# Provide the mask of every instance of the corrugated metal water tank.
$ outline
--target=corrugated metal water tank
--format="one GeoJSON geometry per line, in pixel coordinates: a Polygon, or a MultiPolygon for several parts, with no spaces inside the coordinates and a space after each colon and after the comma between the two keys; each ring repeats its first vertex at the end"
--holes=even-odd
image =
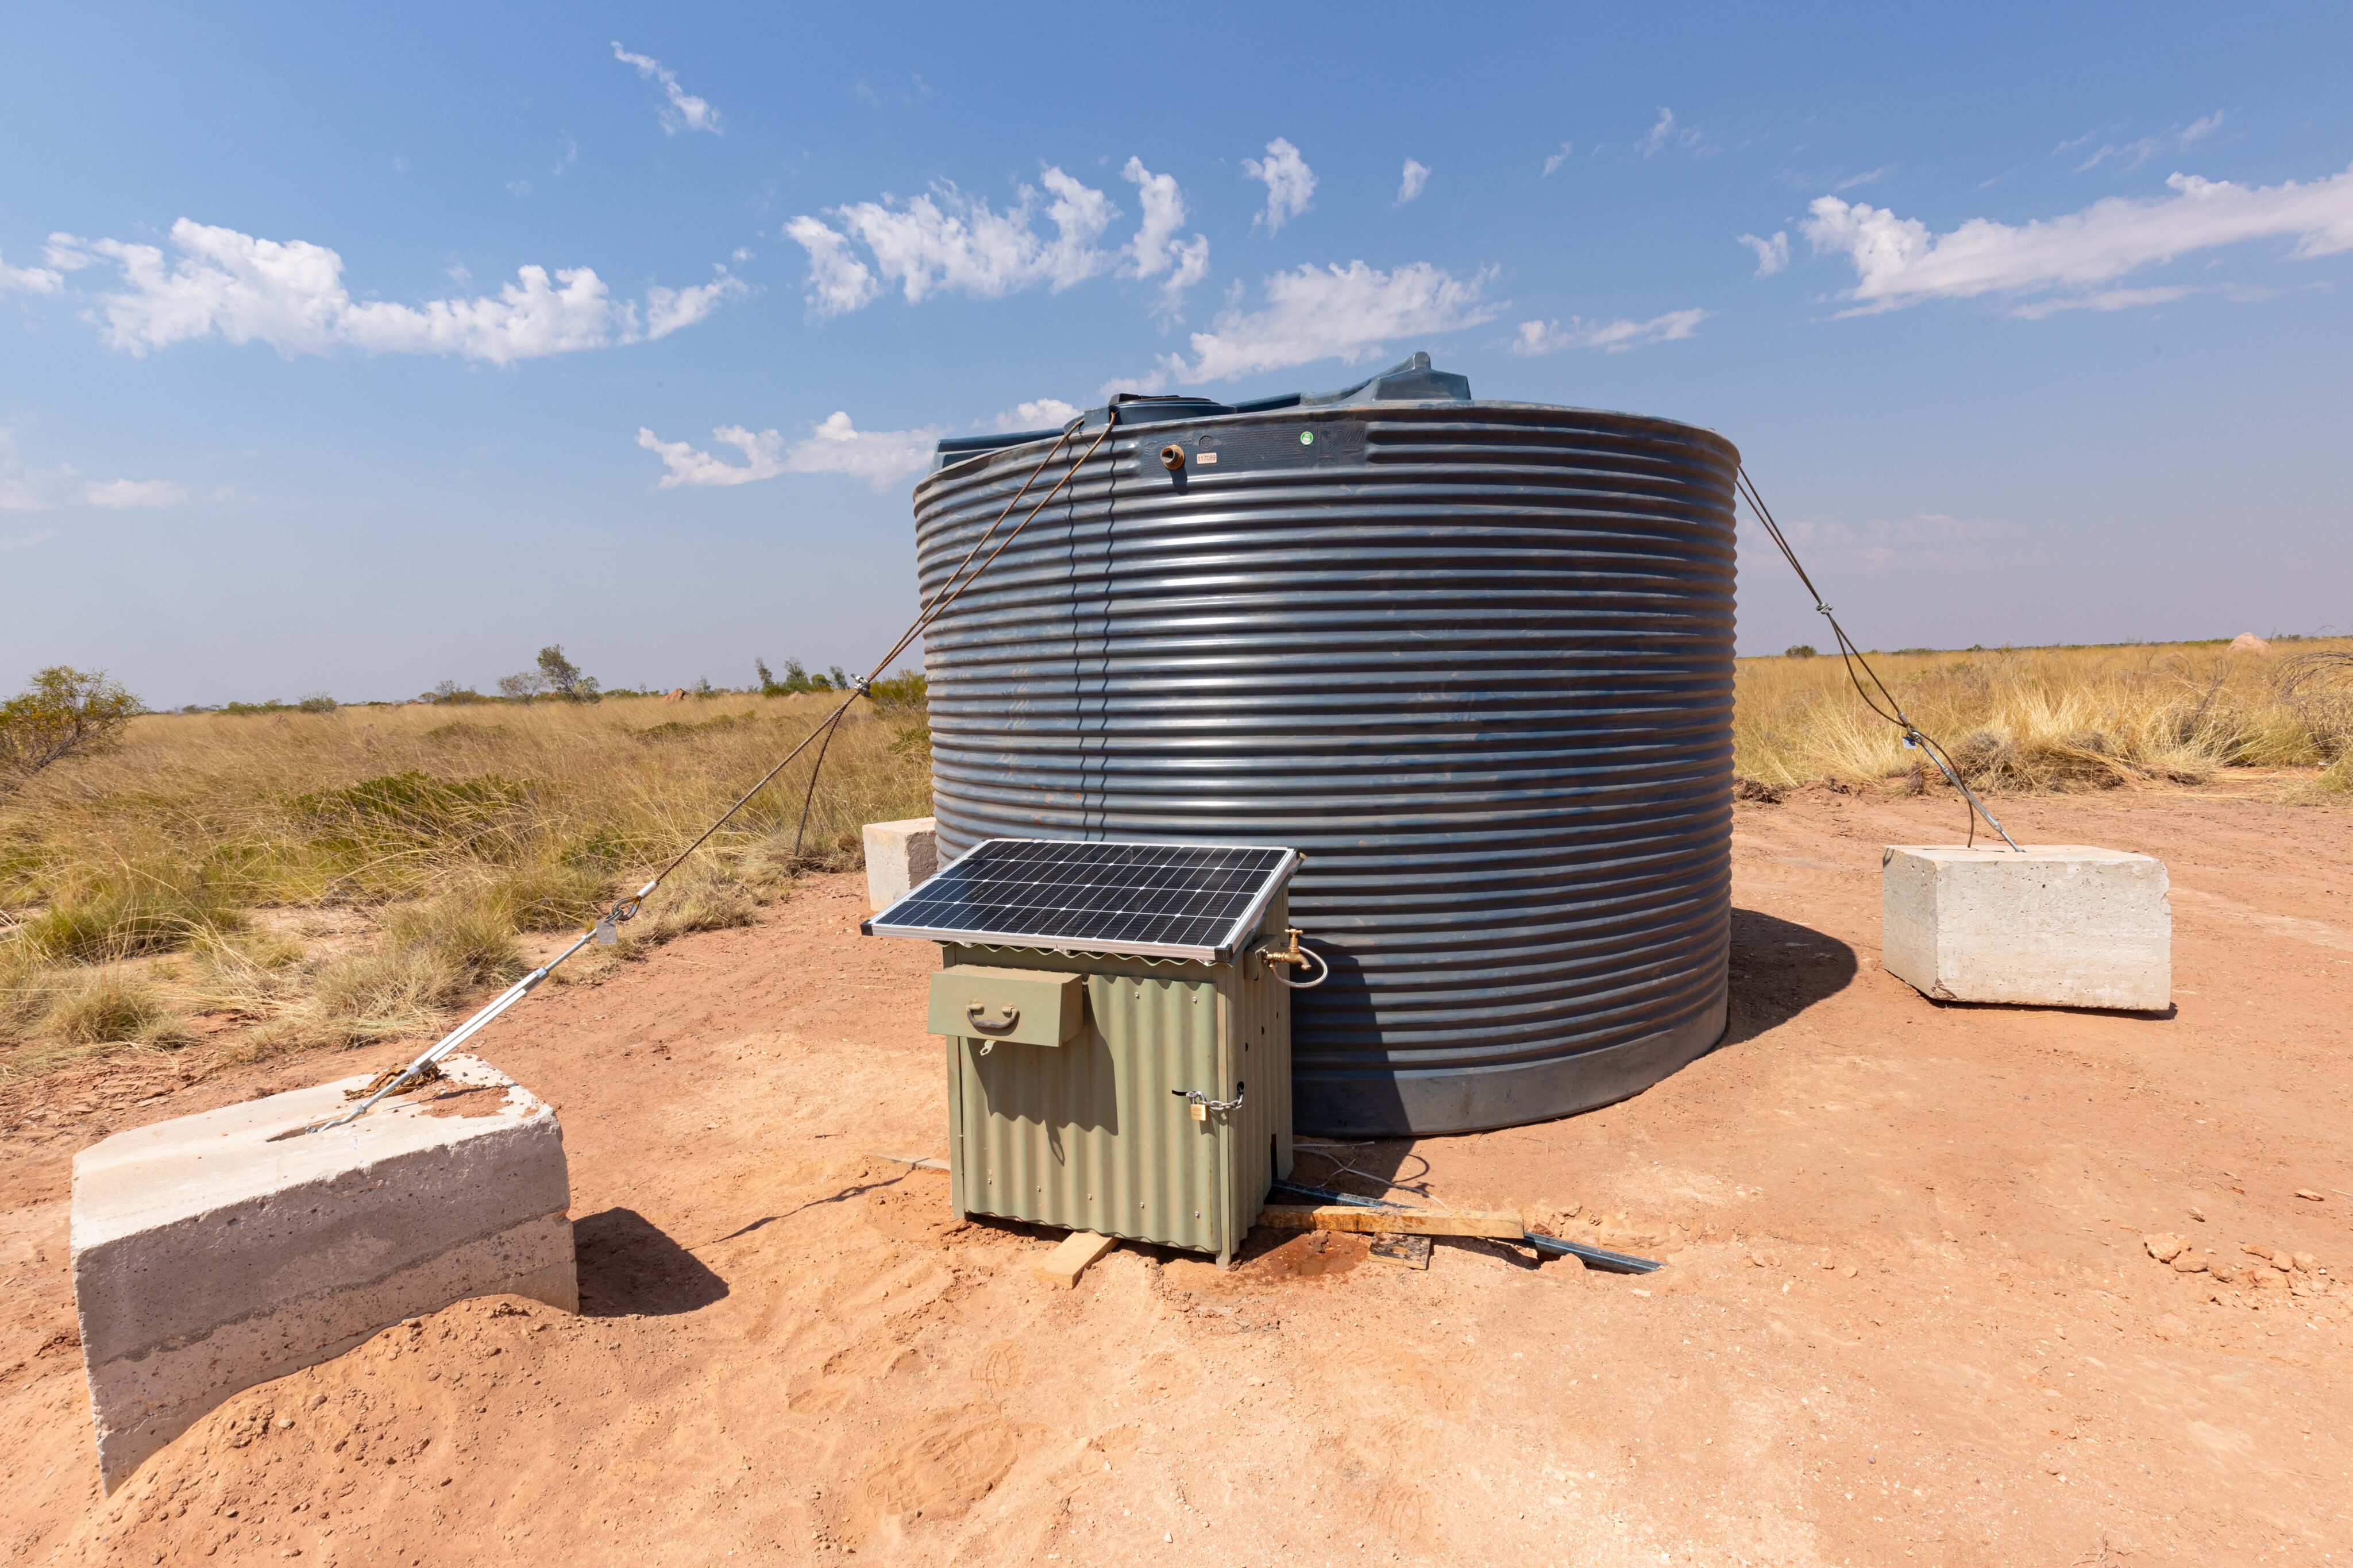
{"type": "MultiPolygon", "coordinates": [[[[936,814],[944,858],[996,836],[1292,845],[1306,858],[1291,888],[1292,918],[1333,965],[1329,982],[1293,998],[1294,1114],[1299,1130],[1339,1136],[1461,1131],[1540,1121],[1625,1098],[1714,1047],[1726,1023],[1736,449],[1716,434],[1662,418],[1470,398],[1467,384],[1417,359],[1346,393],[1225,406],[1198,399],[1124,399],[1110,407],[1120,427],[926,636],[936,814]]],[[[1041,471],[1055,436],[942,443],[941,466],[915,489],[919,571],[927,602],[1025,481],[1037,477],[1008,530],[1103,429],[1098,410],[1041,471]]]]}

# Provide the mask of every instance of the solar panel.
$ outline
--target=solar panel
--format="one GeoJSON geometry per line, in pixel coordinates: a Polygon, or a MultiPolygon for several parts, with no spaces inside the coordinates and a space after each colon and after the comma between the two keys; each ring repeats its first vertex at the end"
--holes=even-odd
{"type": "Polygon", "coordinates": [[[864,933],[1000,945],[1226,962],[1248,937],[1300,858],[1289,848],[1032,839],[990,839],[861,924],[864,933]]]}

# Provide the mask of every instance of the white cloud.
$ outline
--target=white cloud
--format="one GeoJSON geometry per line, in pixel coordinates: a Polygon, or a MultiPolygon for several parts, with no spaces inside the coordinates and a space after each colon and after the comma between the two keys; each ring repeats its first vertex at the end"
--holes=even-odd
{"type": "Polygon", "coordinates": [[[1181,306],[1183,293],[1208,273],[1209,241],[1197,231],[1187,241],[1175,238],[1188,215],[1182,193],[1174,175],[1151,174],[1137,157],[1131,156],[1123,171],[1123,178],[1138,185],[1143,215],[1137,232],[1125,248],[1129,275],[1143,280],[1166,272],[1154,308],[1156,314],[1172,315],[1181,306]]]}
{"type": "Polygon", "coordinates": [[[879,295],[880,286],[868,268],[851,253],[849,239],[813,216],[797,216],[785,226],[784,235],[801,245],[811,258],[807,298],[814,314],[824,318],[860,309],[879,295]]]}
{"type": "Polygon", "coordinates": [[[1563,142],[1556,152],[1547,156],[1543,163],[1542,177],[1550,177],[1574,155],[1575,144],[1571,142],[1563,142]]]}
{"type": "Polygon", "coordinates": [[[1492,270],[1462,279],[1427,263],[1415,263],[1384,273],[1358,260],[1344,268],[1306,266],[1263,279],[1264,306],[1246,313],[1235,300],[1212,321],[1211,330],[1190,334],[1191,363],[1176,354],[1162,356],[1163,371],[1177,383],[1225,380],[1335,357],[1351,363],[1380,352],[1382,340],[1406,335],[1421,336],[1483,323],[1504,307],[1482,298],[1492,270]]]}
{"type": "Polygon", "coordinates": [[[2065,297],[2019,306],[2007,312],[2015,319],[2040,320],[2068,310],[2084,309],[2105,312],[2171,302],[2200,291],[2190,286],[2161,286],[2155,287],[2103,290],[2081,297],[2065,297]]]}
{"type": "Polygon", "coordinates": [[[902,431],[858,432],[847,412],[838,411],[816,426],[810,436],[788,447],[776,429],[754,432],[741,426],[719,426],[712,431],[715,445],[734,447],[744,459],[736,464],[695,448],[689,442],[662,442],[649,428],[640,427],[636,444],[659,455],[669,471],[656,483],[658,489],[731,486],[767,479],[786,472],[844,474],[866,479],[879,492],[926,468],[943,431],[939,426],[902,431]]]}
{"type": "Polygon", "coordinates": [[[785,228],[811,256],[808,301],[819,316],[858,309],[880,292],[875,278],[896,281],[911,305],[937,291],[959,291],[976,298],[994,298],[1042,284],[1058,292],[1113,268],[1117,258],[1094,245],[1118,210],[1108,198],[1054,166],[1040,176],[1049,196],[1041,215],[1055,229],[1050,237],[1036,229],[1041,193],[1020,184],[1014,205],[1002,213],[944,181],[912,200],[858,203],[830,210],[839,233],[813,217],[796,217],[785,228]],[[850,239],[864,245],[874,260],[871,269],[848,249],[850,239]]]}
{"type": "Polygon", "coordinates": [[[182,218],[171,229],[181,256],[169,263],[160,247],[52,235],[48,253],[79,267],[109,258],[120,268],[128,289],[98,297],[100,340],[134,356],[216,333],[233,343],[263,341],[288,356],[351,348],[365,353],[447,353],[497,363],[656,338],[702,319],[720,301],[749,291],[731,276],[687,289],[649,289],[643,325],[635,302],[613,300],[594,269],[525,268],[495,296],[429,300],[418,306],[352,299],[343,281],[343,260],[334,250],[304,241],[270,241],[182,218]]]}
{"type": "Polygon", "coordinates": [[[2194,121],[2179,134],[2179,145],[2186,147],[2209,136],[2220,129],[2225,118],[2225,111],[2219,110],[2194,121]]]}
{"type": "Polygon", "coordinates": [[[32,548],[49,542],[57,537],[57,531],[53,529],[40,529],[25,535],[0,539],[0,550],[10,550],[32,548]]]}
{"type": "Polygon", "coordinates": [[[1787,267],[1790,256],[1787,232],[1778,231],[1767,239],[1746,233],[1736,237],[1736,242],[1751,249],[1757,260],[1756,276],[1762,278],[1778,273],[1787,267]]]}
{"type": "Polygon", "coordinates": [[[708,132],[715,135],[723,134],[720,113],[704,100],[682,91],[674,74],[653,58],[628,52],[617,40],[611,43],[616,59],[635,67],[643,79],[659,80],[669,102],[659,117],[666,134],[675,135],[681,129],[708,132]]]}
{"type": "Polygon", "coordinates": [[[1663,106],[1658,110],[1658,118],[1651,129],[1636,143],[1637,151],[1646,159],[1665,151],[1679,150],[1703,153],[1714,151],[1698,129],[1679,124],[1672,110],[1663,106]]]}
{"type": "Polygon", "coordinates": [[[706,319],[723,302],[748,295],[749,287],[727,272],[723,266],[714,266],[715,278],[711,283],[674,289],[657,285],[646,289],[645,337],[654,341],[706,319]]]}
{"type": "Polygon", "coordinates": [[[2253,187],[2177,174],[2166,182],[2177,195],[2162,199],[2106,198],[2073,214],[2015,226],[1977,217],[1939,237],[1920,221],[1828,195],[1815,200],[1802,226],[1817,254],[1844,254],[1854,266],[1858,283],[1844,297],[1858,302],[1850,314],[1896,309],[1927,300],[2089,289],[2181,254],[2260,238],[2294,238],[2290,257],[2300,260],[2353,249],[2353,169],[2310,183],[2253,187]]]}
{"type": "Polygon", "coordinates": [[[1689,309],[1670,312],[1641,322],[1624,318],[1604,321],[1573,317],[1565,324],[1558,321],[1530,321],[1520,323],[1510,347],[1514,354],[1534,355],[1570,349],[1598,349],[1613,353],[1650,343],[1683,340],[1694,336],[1699,324],[1714,313],[1702,309],[1689,309]]]}
{"type": "Polygon", "coordinates": [[[1241,166],[1249,177],[1263,183],[1269,188],[1265,210],[1253,220],[1253,230],[1263,224],[1270,235],[1279,231],[1284,223],[1308,210],[1317,181],[1297,148],[1283,138],[1278,137],[1267,144],[1265,160],[1245,158],[1241,166]]]}
{"type": "MultiPolygon", "coordinates": [[[[1897,521],[1875,521],[1859,525],[1799,520],[1783,524],[1783,531],[1804,560],[1816,568],[1871,572],[1900,568],[1948,568],[1983,559],[1982,542],[2007,531],[2001,525],[1969,521],[1941,513],[1926,513],[1897,521]]],[[[1767,552],[1775,549],[1762,531],[1744,510],[1740,526],[1746,548],[1767,552]]]]}
{"type": "Polygon", "coordinates": [[[782,436],[775,430],[755,433],[740,426],[716,426],[712,433],[715,444],[737,447],[746,461],[736,465],[693,447],[690,442],[663,442],[649,427],[639,427],[636,444],[659,456],[670,472],[658,481],[657,488],[730,486],[774,478],[784,471],[782,436]]]}
{"type": "Polygon", "coordinates": [[[1404,163],[1396,204],[1400,206],[1414,200],[1425,190],[1430,169],[1415,159],[1408,158],[1404,163]]]}
{"type": "Polygon", "coordinates": [[[0,261],[0,292],[16,291],[37,294],[51,295],[61,292],[64,279],[60,271],[48,268],[12,268],[0,261]]]}
{"type": "Polygon", "coordinates": [[[1156,395],[1166,392],[1173,383],[1165,368],[1140,376],[1116,377],[1105,382],[1099,387],[1097,395],[1107,401],[1124,393],[1149,395],[1156,395]]]}
{"type": "MultiPolygon", "coordinates": [[[[2186,148],[2207,138],[2220,129],[2225,118],[2224,111],[2219,110],[2185,127],[2178,127],[2122,144],[2105,144],[2076,168],[2078,173],[2087,172],[2107,162],[2121,163],[2126,171],[2136,168],[2163,150],[2186,148]]],[[[2088,135],[2075,142],[2063,144],[2053,151],[2065,151],[2091,139],[2088,135]]]]}
{"type": "Polygon", "coordinates": [[[76,471],[68,464],[52,470],[28,469],[16,453],[13,430],[0,426],[0,511],[49,510],[56,503],[50,499],[76,471]]]}
{"type": "Polygon", "coordinates": [[[1011,410],[998,414],[994,419],[994,428],[998,434],[1061,426],[1081,415],[1081,409],[1062,400],[1050,397],[1021,403],[1011,410]]]}
{"type": "Polygon", "coordinates": [[[91,481],[85,486],[84,498],[90,505],[110,509],[152,509],[171,507],[185,503],[191,497],[186,485],[173,481],[117,479],[104,482],[91,481]]]}
{"type": "Polygon", "coordinates": [[[1848,177],[1832,185],[1831,190],[1835,193],[1879,182],[1894,171],[1894,165],[1884,165],[1848,177]]]}

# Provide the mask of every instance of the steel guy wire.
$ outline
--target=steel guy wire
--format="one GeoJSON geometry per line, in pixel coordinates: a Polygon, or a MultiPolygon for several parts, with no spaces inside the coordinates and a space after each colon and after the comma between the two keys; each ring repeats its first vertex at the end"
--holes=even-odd
{"type": "MultiPolygon", "coordinates": [[[[635,917],[647,897],[815,741],[828,737],[850,707],[977,578],[1091,459],[1118,425],[1118,407],[1113,405],[1102,432],[976,567],[972,562],[1083,423],[1083,416],[1071,421],[1005,507],[983,532],[910,627],[892,647],[867,678],[850,681],[852,689],[841,704],[690,844],[631,895],[616,900],[588,930],[560,953],[516,983],[419,1056],[398,1075],[348,1112],[302,1129],[306,1132],[324,1131],[354,1121],[513,1006],[590,942],[607,946],[618,941],[617,926],[635,917]]],[[[805,829],[809,803],[805,799],[800,826],[805,829]]],[[[816,775],[813,768],[808,798],[813,799],[816,775]]],[[[800,837],[797,830],[795,854],[798,854],[800,837]]]]}
{"type": "Polygon", "coordinates": [[[1975,822],[1980,816],[2013,851],[2024,853],[1961,777],[1943,746],[1924,732],[1904,711],[1900,701],[1881,679],[1839,623],[1743,468],[1735,470],[1738,489],[1778,550],[1814,600],[1814,607],[1829,624],[1851,682],[1866,706],[1876,715],[1901,729],[1905,747],[1922,750],[1971,807],[1968,841],[1973,847],[1975,822]],[[1883,708],[1855,672],[1858,665],[1887,706],[1883,708]]]}

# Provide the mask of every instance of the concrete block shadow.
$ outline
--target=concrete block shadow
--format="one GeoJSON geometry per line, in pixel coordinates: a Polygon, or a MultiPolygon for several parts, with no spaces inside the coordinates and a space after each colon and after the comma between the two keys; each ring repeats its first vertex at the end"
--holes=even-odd
{"type": "Polygon", "coordinates": [[[582,1314],[594,1317],[673,1315],[700,1310],[727,1297],[730,1288],[723,1279],[639,1214],[625,1208],[612,1208],[574,1221],[574,1231],[582,1314]]]}

